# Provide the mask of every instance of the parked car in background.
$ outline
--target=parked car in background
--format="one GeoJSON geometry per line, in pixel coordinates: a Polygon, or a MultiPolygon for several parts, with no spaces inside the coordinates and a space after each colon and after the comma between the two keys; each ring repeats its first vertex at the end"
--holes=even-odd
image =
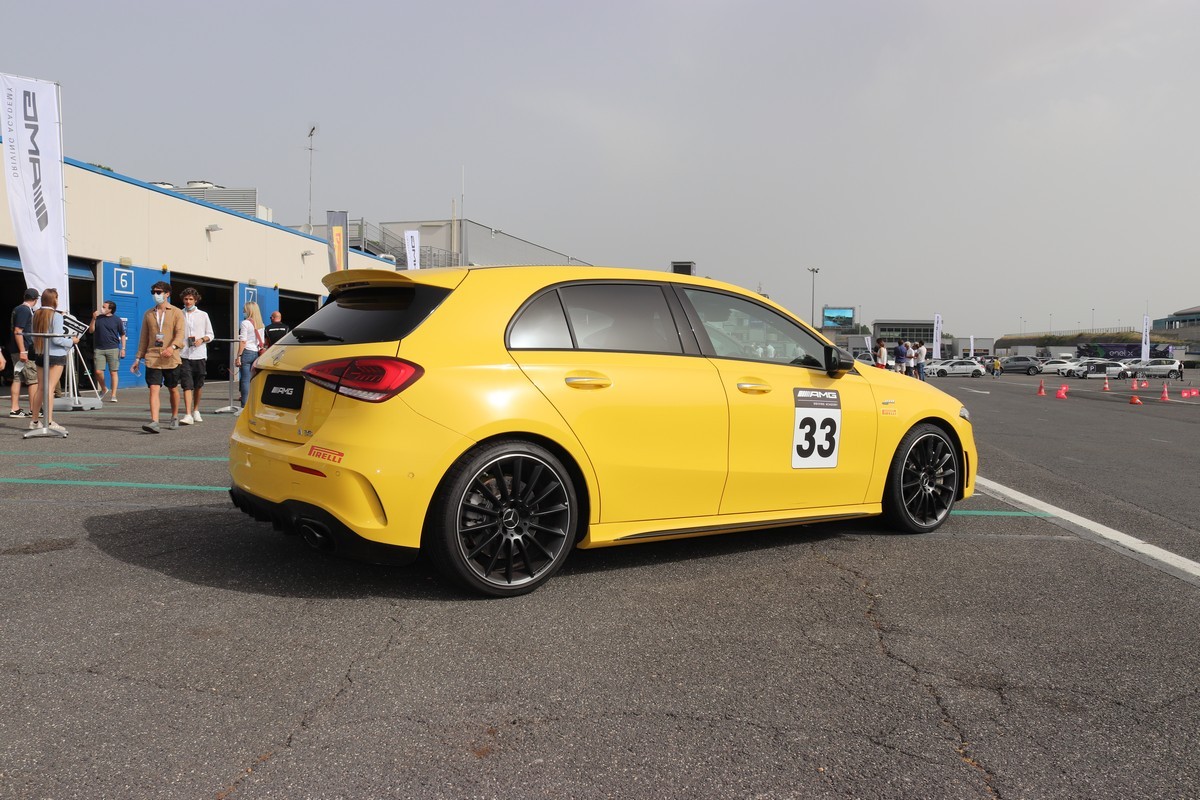
{"type": "Polygon", "coordinates": [[[1031,356],[1009,356],[1001,359],[1001,368],[1006,372],[1023,372],[1029,375],[1035,375],[1042,371],[1042,366],[1038,359],[1031,356]]]}
{"type": "Polygon", "coordinates": [[[1066,374],[1068,370],[1073,368],[1077,365],[1078,361],[1073,359],[1053,358],[1045,361],[1042,365],[1042,372],[1046,373],[1062,375],[1066,374]]]}
{"type": "Polygon", "coordinates": [[[981,377],[984,373],[984,367],[978,362],[971,359],[957,359],[943,362],[936,367],[934,374],[938,377],[945,377],[959,375],[964,375],[972,377],[981,377]]]}
{"type": "Polygon", "coordinates": [[[1092,361],[1074,368],[1073,376],[1086,379],[1093,378],[1123,379],[1131,375],[1127,370],[1126,365],[1116,361],[1092,361]]]}
{"type": "Polygon", "coordinates": [[[1182,362],[1175,359],[1153,359],[1137,368],[1139,377],[1164,377],[1170,379],[1182,378],[1183,374],[1182,362]]]}
{"type": "Polygon", "coordinates": [[[1089,357],[1080,359],[1071,367],[1064,370],[1062,374],[1068,376],[1078,378],[1084,377],[1088,370],[1091,364],[1108,361],[1108,359],[1089,357]]]}

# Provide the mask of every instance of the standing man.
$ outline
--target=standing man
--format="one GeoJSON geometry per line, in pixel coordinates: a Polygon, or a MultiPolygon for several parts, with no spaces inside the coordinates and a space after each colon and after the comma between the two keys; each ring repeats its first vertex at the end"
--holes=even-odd
{"type": "Polygon", "coordinates": [[[917,345],[915,358],[916,376],[920,381],[926,381],[925,365],[928,351],[923,340],[918,340],[917,345]]]}
{"type": "Polygon", "coordinates": [[[275,310],[270,317],[270,323],[264,327],[264,334],[266,341],[269,346],[273,345],[280,339],[290,331],[290,327],[282,322],[281,313],[275,310]]]}
{"type": "Polygon", "coordinates": [[[182,388],[185,404],[185,415],[179,420],[180,424],[189,425],[203,421],[199,408],[202,389],[206,374],[207,345],[215,336],[209,316],[197,307],[202,295],[194,288],[188,287],[182,293],[185,342],[179,374],[179,382],[182,388]]]}
{"type": "Polygon", "coordinates": [[[115,316],[116,302],[106,300],[95,313],[87,331],[94,334],[94,373],[102,395],[111,391],[109,402],[118,403],[117,393],[119,378],[120,359],[124,357],[127,340],[125,321],[115,316]],[[106,387],[104,374],[107,367],[111,377],[111,385],[106,387]]]}
{"type": "Polygon", "coordinates": [[[32,333],[33,309],[39,297],[38,291],[32,287],[25,290],[22,302],[13,309],[10,319],[10,329],[12,334],[10,349],[13,359],[13,381],[11,385],[11,410],[8,416],[12,418],[30,417],[32,413],[23,411],[19,404],[19,395],[22,382],[27,386],[31,410],[37,408],[40,401],[40,392],[34,338],[28,334],[32,333]]]}
{"type": "Polygon", "coordinates": [[[170,429],[177,430],[179,425],[178,414],[179,403],[178,370],[181,363],[180,353],[185,341],[183,312],[170,304],[171,285],[164,281],[154,283],[151,290],[154,300],[154,307],[146,311],[143,317],[138,346],[131,371],[135,376],[139,373],[141,359],[145,359],[147,368],[145,378],[149,393],[150,422],[142,426],[142,430],[157,435],[160,431],[159,416],[161,400],[160,387],[165,384],[169,390],[171,413],[170,429]]]}

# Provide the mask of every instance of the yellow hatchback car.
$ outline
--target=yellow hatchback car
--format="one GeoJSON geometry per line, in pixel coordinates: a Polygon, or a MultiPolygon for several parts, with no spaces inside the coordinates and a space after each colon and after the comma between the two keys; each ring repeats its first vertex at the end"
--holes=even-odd
{"type": "Polygon", "coordinates": [[[931,532],[975,486],[976,450],[968,412],[957,400],[924,382],[858,363],[771,300],[729,284],[677,274],[612,268],[517,266],[403,271],[351,270],[327,275],[328,302],[257,359],[248,405],[238,419],[230,446],[231,495],[238,508],[323,548],[382,563],[400,563],[425,551],[445,576],[474,591],[501,596],[528,593],[557,572],[571,550],[885,514],[899,532],[931,532]]]}

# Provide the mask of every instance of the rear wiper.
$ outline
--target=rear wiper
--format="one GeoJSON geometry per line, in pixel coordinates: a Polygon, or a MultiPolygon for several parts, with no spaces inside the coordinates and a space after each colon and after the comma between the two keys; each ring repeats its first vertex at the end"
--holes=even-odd
{"type": "Polygon", "coordinates": [[[314,328],[297,328],[290,331],[291,335],[301,342],[322,341],[333,341],[342,342],[345,340],[341,337],[329,334],[314,328]]]}

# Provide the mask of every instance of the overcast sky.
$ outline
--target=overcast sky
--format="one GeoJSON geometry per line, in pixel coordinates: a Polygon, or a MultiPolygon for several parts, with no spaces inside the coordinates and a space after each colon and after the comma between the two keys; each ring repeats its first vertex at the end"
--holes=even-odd
{"type": "Polygon", "coordinates": [[[459,200],[468,218],[592,263],[665,269],[671,260],[694,260],[700,273],[763,291],[808,319],[815,266],[815,305],[853,305],[864,319],[945,317],[945,331],[961,336],[1136,323],[1200,304],[1200,2],[1011,0],[1004,2],[625,0],[395,2],[42,0],[3,4],[0,71],[61,83],[66,155],[146,181],[210,180],[229,187],[255,187],[280,224],[302,225],[309,215],[308,129],[316,122],[312,199],[314,222],[335,208],[372,222],[448,218],[459,200]]]}

